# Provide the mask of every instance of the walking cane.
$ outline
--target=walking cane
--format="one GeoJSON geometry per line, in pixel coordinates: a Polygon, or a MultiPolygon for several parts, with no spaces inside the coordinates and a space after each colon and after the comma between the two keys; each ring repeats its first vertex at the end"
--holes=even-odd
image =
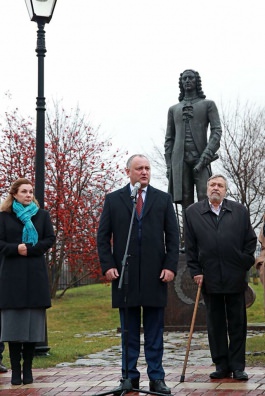
{"type": "Polygon", "coordinates": [[[188,358],[190,349],[191,341],[193,333],[198,307],[200,297],[201,289],[201,285],[198,286],[198,287],[196,299],[193,313],[191,325],[189,335],[187,346],[185,359],[181,377],[180,380],[180,382],[184,382],[185,378],[185,374],[188,358]]]}

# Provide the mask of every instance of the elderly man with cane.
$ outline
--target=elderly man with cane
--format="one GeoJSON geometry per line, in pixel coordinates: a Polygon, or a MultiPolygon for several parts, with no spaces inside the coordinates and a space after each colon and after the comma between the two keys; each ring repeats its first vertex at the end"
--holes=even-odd
{"type": "Polygon", "coordinates": [[[219,379],[229,377],[233,374],[233,378],[239,380],[248,380],[248,376],[245,371],[245,354],[247,327],[245,293],[247,287],[246,274],[255,262],[254,256],[257,238],[251,226],[248,210],[241,204],[225,198],[228,187],[226,178],[222,175],[213,175],[207,181],[207,198],[191,205],[186,209],[184,221],[185,241],[187,264],[195,283],[202,286],[202,291],[206,307],[207,325],[209,343],[212,359],[216,366],[216,370],[210,374],[210,379],[219,379]]]}

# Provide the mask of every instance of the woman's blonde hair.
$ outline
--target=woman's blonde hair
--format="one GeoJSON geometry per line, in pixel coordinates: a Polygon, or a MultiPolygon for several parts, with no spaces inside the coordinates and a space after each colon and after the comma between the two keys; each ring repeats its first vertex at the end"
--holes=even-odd
{"type": "MultiPolygon", "coordinates": [[[[25,184],[33,186],[32,182],[25,178],[19,178],[12,184],[7,197],[3,202],[0,207],[0,210],[3,211],[7,212],[11,212],[12,206],[14,199],[14,195],[17,194],[19,187],[23,184],[25,184]]],[[[34,195],[33,197],[33,202],[35,202],[39,207],[39,204],[34,195]]]]}

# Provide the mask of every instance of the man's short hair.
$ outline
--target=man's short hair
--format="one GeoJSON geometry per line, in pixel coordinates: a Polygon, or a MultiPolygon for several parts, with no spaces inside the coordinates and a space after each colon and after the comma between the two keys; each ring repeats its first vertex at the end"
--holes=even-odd
{"type": "Polygon", "coordinates": [[[141,154],[135,154],[130,157],[129,158],[127,161],[126,166],[127,170],[128,168],[129,170],[133,159],[136,157],[146,158],[148,161],[148,159],[145,155],[141,154]]]}

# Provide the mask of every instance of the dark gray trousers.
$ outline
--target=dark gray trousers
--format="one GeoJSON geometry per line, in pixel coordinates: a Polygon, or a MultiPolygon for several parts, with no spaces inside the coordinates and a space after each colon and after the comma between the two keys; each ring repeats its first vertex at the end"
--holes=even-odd
{"type": "Polygon", "coordinates": [[[209,343],[212,359],[216,366],[216,369],[222,369],[230,371],[241,370],[245,370],[245,358],[247,327],[247,323],[245,297],[245,293],[221,294],[209,294],[203,293],[206,306],[207,324],[208,335],[209,343]]]}

